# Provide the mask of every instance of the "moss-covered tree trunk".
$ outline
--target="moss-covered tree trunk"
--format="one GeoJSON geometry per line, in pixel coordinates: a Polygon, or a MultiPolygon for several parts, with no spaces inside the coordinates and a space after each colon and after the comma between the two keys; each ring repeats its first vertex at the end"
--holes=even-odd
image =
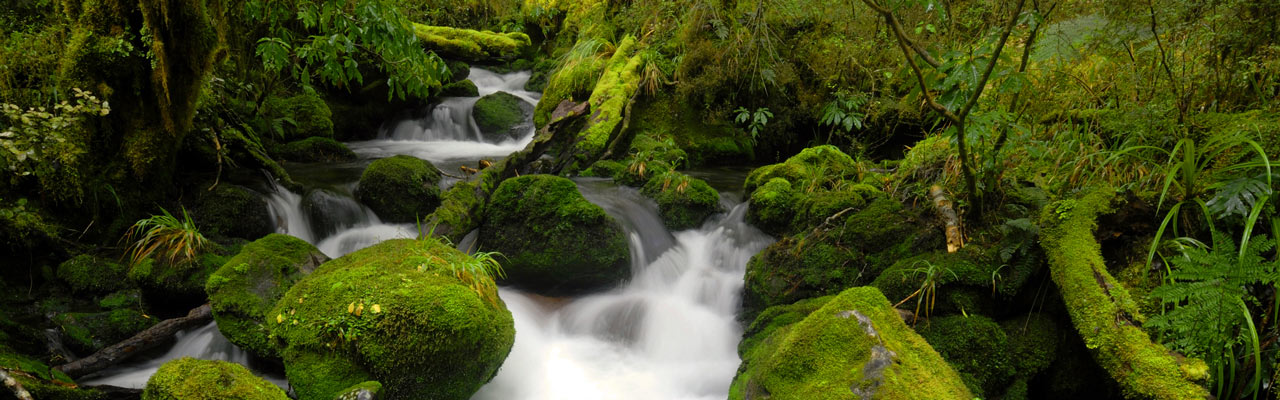
{"type": "Polygon", "coordinates": [[[1202,361],[1175,356],[1167,347],[1153,341],[1140,327],[1143,319],[1126,289],[1108,273],[1101,254],[1100,246],[1093,236],[1097,216],[1109,209],[1114,190],[1107,188],[1094,190],[1081,198],[1056,202],[1045,208],[1040,218],[1044,228],[1041,243],[1047,254],[1052,278],[1058,286],[1074,325],[1095,359],[1120,385],[1131,398],[1177,399],[1208,398],[1207,390],[1197,382],[1207,379],[1207,368],[1202,361]]]}

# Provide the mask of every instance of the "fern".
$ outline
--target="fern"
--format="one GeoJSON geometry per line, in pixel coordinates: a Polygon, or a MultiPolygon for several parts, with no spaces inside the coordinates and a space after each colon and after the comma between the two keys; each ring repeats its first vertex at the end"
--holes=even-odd
{"type": "Polygon", "coordinates": [[[1237,305],[1257,302],[1251,293],[1254,288],[1273,285],[1278,281],[1277,273],[1280,263],[1266,260],[1262,255],[1274,247],[1275,242],[1263,236],[1256,237],[1247,244],[1242,258],[1238,253],[1234,241],[1225,234],[1213,232],[1215,245],[1211,250],[1188,246],[1181,256],[1172,260],[1173,267],[1165,283],[1152,291],[1151,296],[1158,299],[1168,307],[1164,313],[1149,319],[1147,326],[1162,335],[1167,346],[1186,354],[1205,359],[1212,367],[1231,362],[1233,346],[1243,342],[1250,334],[1245,317],[1237,305]]]}

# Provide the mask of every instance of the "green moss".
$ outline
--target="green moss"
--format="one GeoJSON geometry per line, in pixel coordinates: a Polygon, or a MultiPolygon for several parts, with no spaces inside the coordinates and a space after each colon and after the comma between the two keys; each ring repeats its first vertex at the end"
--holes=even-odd
{"type": "Polygon", "coordinates": [[[236,399],[251,400],[285,400],[289,397],[278,387],[254,375],[242,365],[223,361],[201,360],[186,357],[170,361],[161,366],[149,380],[142,394],[142,400],[236,399]]]}
{"type": "Polygon", "coordinates": [[[431,213],[440,203],[440,190],[438,186],[441,177],[439,171],[428,161],[405,155],[400,155],[377,160],[368,166],[362,174],[356,192],[357,198],[384,220],[390,222],[408,223],[415,222],[431,213]]]}
{"type": "Polygon", "coordinates": [[[743,313],[748,321],[759,311],[768,307],[791,303],[802,299],[836,293],[867,279],[860,269],[860,255],[856,250],[842,247],[819,238],[807,238],[800,235],[779,240],[751,258],[748,263],[744,279],[743,313]]]}
{"type": "Polygon", "coordinates": [[[278,139],[282,142],[292,142],[312,137],[334,138],[333,129],[332,112],[325,101],[315,91],[306,91],[300,94],[287,98],[269,97],[265,104],[265,114],[270,118],[288,118],[295,123],[286,123],[282,125],[283,131],[278,139]]]}
{"type": "Polygon", "coordinates": [[[482,97],[476,101],[472,113],[472,117],[480,131],[487,137],[496,137],[504,139],[516,139],[526,134],[533,127],[526,123],[532,116],[533,106],[516,96],[506,92],[499,91],[482,97]]]}
{"type": "Polygon", "coordinates": [[[794,208],[796,195],[790,182],[784,178],[773,178],[750,192],[747,220],[754,225],[764,231],[776,235],[786,233],[790,228],[791,222],[796,213],[794,208]]]}
{"type": "Polygon", "coordinates": [[[222,183],[216,186],[213,191],[202,191],[202,195],[191,213],[193,219],[202,233],[209,235],[255,239],[266,235],[274,231],[269,209],[267,203],[262,197],[246,188],[240,186],[222,183]]]}
{"type": "Polygon", "coordinates": [[[279,358],[278,351],[269,343],[267,324],[269,311],[293,284],[329,258],[309,243],[291,236],[280,234],[272,234],[244,246],[240,253],[230,259],[208,278],[205,288],[219,329],[228,340],[245,350],[260,357],[279,358]]]}
{"type": "Polygon", "coordinates": [[[1207,378],[1206,369],[1200,360],[1175,358],[1165,346],[1153,342],[1135,323],[1141,323],[1142,317],[1124,287],[1110,275],[1100,253],[1100,246],[1093,236],[1097,216],[1107,211],[1114,192],[1107,187],[1090,191],[1080,199],[1059,201],[1043,209],[1040,219],[1042,227],[1041,244],[1045,249],[1053,281],[1057,284],[1076,329],[1096,360],[1130,396],[1158,398],[1205,398],[1208,392],[1198,383],[1207,378]]]}
{"type": "MultiPolygon", "coordinates": [[[[991,298],[992,272],[1000,265],[984,259],[980,248],[970,245],[955,253],[937,251],[899,259],[881,273],[870,285],[879,289],[888,297],[897,301],[905,299],[920,288],[927,280],[931,280],[940,300],[934,304],[933,313],[961,312],[974,313],[984,311],[991,298]],[[968,288],[975,288],[981,290],[976,293],[964,290],[968,288]]],[[[916,298],[907,303],[914,309],[916,298]]]]}
{"type": "Polygon", "coordinates": [[[638,87],[640,79],[639,69],[644,58],[640,55],[631,56],[637,44],[635,37],[627,36],[619,44],[592,92],[589,101],[591,109],[587,127],[578,136],[578,140],[573,147],[573,154],[581,160],[594,162],[606,149],[609,141],[619,134],[622,127],[626,109],[638,87]]]}
{"type": "Polygon", "coordinates": [[[462,272],[473,258],[434,239],[418,240],[397,239],[384,242],[330,261],[294,285],[267,315],[272,336],[284,350],[285,372],[301,398],[332,398],[353,384],[373,380],[383,383],[387,398],[466,399],[493,377],[515,341],[513,319],[493,288],[482,283],[489,278],[462,272]]]}
{"type": "Polygon", "coordinates": [[[136,289],[124,290],[112,293],[100,299],[98,303],[100,307],[110,310],[129,308],[140,309],[142,305],[142,296],[140,291],[136,289]]]}
{"type": "Polygon", "coordinates": [[[771,329],[761,329],[759,335],[771,330],[764,339],[749,338],[740,349],[743,363],[730,389],[730,399],[849,399],[858,398],[891,399],[923,398],[936,399],[972,399],[960,376],[918,335],[903,322],[888,301],[875,288],[850,288],[827,301],[821,300],[799,304],[781,312],[766,312],[750,330],[756,331],[765,316],[774,322],[765,324],[771,329]],[[811,308],[819,302],[823,305],[798,322],[782,327],[779,318],[794,319],[807,308],[811,308]]]}
{"type": "MultiPolygon", "coordinates": [[[[885,197],[878,197],[871,201],[863,208],[849,215],[837,229],[842,242],[854,245],[867,255],[868,270],[875,272],[883,271],[891,265],[908,256],[941,247],[944,243],[940,237],[936,242],[917,243],[920,237],[926,234],[925,230],[935,228],[918,226],[916,211],[906,208],[898,201],[885,197]]],[[[938,228],[934,233],[940,233],[938,228]]]]}
{"type": "Polygon", "coordinates": [[[1059,353],[1063,349],[1064,333],[1053,320],[1044,314],[1033,313],[1007,320],[1000,323],[1008,339],[1008,348],[1009,358],[1013,363],[1016,376],[1028,380],[1049,368],[1057,358],[1059,353]]]}
{"type": "Polygon", "coordinates": [[[104,293],[122,289],[127,286],[127,282],[124,278],[126,274],[126,267],[120,263],[87,254],[81,254],[60,264],[57,269],[57,276],[71,287],[73,291],[87,293],[104,293]]]}
{"type": "Polygon", "coordinates": [[[458,182],[443,194],[441,204],[436,210],[425,219],[430,225],[434,234],[445,236],[455,241],[460,240],[462,236],[479,227],[481,218],[483,214],[484,199],[478,192],[477,184],[470,182],[458,182]]]}
{"type": "Polygon", "coordinates": [[[414,23],[415,33],[425,46],[446,57],[471,61],[477,61],[497,59],[509,59],[517,57],[523,50],[531,44],[530,38],[525,34],[520,32],[500,33],[489,31],[481,31],[443,26],[431,26],[414,23]]]}
{"type": "Polygon", "coordinates": [[[444,85],[441,89],[440,96],[451,97],[479,97],[478,87],[469,79],[464,79],[459,81],[454,82],[444,85]]]}
{"type": "Polygon", "coordinates": [[[67,313],[55,315],[52,319],[66,340],[66,344],[71,348],[81,354],[91,354],[105,347],[124,340],[153,325],[158,321],[134,309],[117,309],[117,310],[95,313],[67,313]]]}
{"type": "MultiPolygon", "coordinates": [[[[103,400],[111,398],[98,390],[74,388],[75,382],[65,374],[40,361],[15,352],[0,343],[0,367],[9,371],[11,376],[22,385],[35,399],[46,400],[103,400]]],[[[9,395],[8,388],[4,388],[5,395],[9,395]]]]}
{"type": "Polygon", "coordinates": [[[648,159],[630,158],[623,163],[622,167],[614,172],[612,176],[615,182],[619,184],[636,187],[643,187],[651,180],[658,176],[667,174],[675,169],[669,162],[652,158],[648,159]]]}
{"type": "Polygon", "coordinates": [[[195,262],[177,265],[148,258],[130,267],[127,275],[128,279],[140,287],[148,299],[163,299],[166,305],[186,303],[202,304],[206,298],[204,286],[210,275],[227,261],[228,257],[222,254],[226,250],[217,245],[197,255],[195,262]]]}
{"type": "Polygon", "coordinates": [[[1018,365],[1009,352],[1009,341],[1004,330],[994,321],[984,315],[953,315],[932,318],[920,323],[916,327],[919,333],[961,376],[972,392],[991,398],[1004,391],[1013,376],[1019,371],[1014,367],[1018,365]]]}
{"type": "Polygon", "coordinates": [[[665,225],[672,231],[684,230],[698,227],[708,217],[721,210],[719,193],[712,188],[703,180],[690,177],[678,172],[670,172],[650,180],[643,188],[642,193],[652,198],[658,203],[660,215],[665,225]]]}
{"type": "Polygon", "coordinates": [[[775,178],[784,178],[807,190],[824,188],[829,187],[832,183],[847,180],[856,181],[862,170],[857,162],[834,146],[824,145],[805,149],[782,163],[759,168],[751,172],[746,179],[745,190],[749,192],[775,178]]]}
{"type": "Polygon", "coordinates": [[[567,179],[548,175],[527,175],[503,181],[494,192],[486,209],[485,219],[481,228],[480,249],[502,252],[508,260],[504,265],[509,283],[543,294],[562,294],[602,288],[626,278],[629,274],[629,250],[621,226],[602,209],[583,198],[574,182],[567,179]]]}
{"type": "Polygon", "coordinates": [[[582,176],[593,177],[610,178],[627,169],[627,166],[618,161],[612,160],[600,160],[593,164],[588,168],[584,170],[579,174],[582,176]]]}
{"type": "Polygon", "coordinates": [[[276,147],[273,155],[277,158],[288,161],[301,162],[339,162],[354,161],[357,157],[355,153],[342,143],[327,137],[310,137],[302,140],[292,142],[276,147]]]}
{"type": "Polygon", "coordinates": [[[359,383],[341,391],[335,400],[357,400],[378,398],[378,394],[382,391],[382,385],[376,381],[367,381],[359,383]]]}

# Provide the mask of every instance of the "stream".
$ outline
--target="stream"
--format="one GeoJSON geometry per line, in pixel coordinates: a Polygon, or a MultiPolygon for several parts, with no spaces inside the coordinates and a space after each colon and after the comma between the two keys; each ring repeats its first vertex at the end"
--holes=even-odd
{"type": "MultiPolygon", "coordinates": [[[[701,228],[671,233],[662,223],[655,203],[633,188],[617,186],[607,179],[575,179],[583,196],[621,222],[630,242],[632,279],[611,290],[575,298],[547,298],[504,287],[498,292],[514,316],[516,332],[514,347],[496,376],[472,398],[478,399],[725,399],[739,363],[736,349],[743,330],[736,320],[747,261],[774,240],[745,223],[746,206],[737,193],[744,174],[716,170],[694,175],[712,182],[722,193],[723,213],[711,217],[701,228]]],[[[376,140],[346,143],[360,158],[352,163],[286,165],[294,179],[311,189],[301,194],[273,184],[262,185],[278,231],[304,239],[334,258],[388,239],[416,237],[418,228],[413,224],[386,224],[352,197],[361,170],[375,159],[402,154],[424,158],[451,175],[462,165],[474,166],[481,159],[497,160],[525,147],[532,139],[532,129],[519,140],[486,141],[470,116],[477,97],[445,98],[422,118],[406,117],[383,125],[376,140]]],[[[83,380],[82,384],[141,388],[163,362],[185,356],[236,362],[253,367],[249,356],[224,339],[212,323],[180,334],[171,350],[154,358],[119,366],[83,380]]],[[[472,67],[469,78],[476,84],[481,96],[503,90],[535,105],[541,94],[522,90],[529,72],[500,74],[472,67]]],[[[288,386],[283,376],[254,371],[280,386],[288,386]]],[[[458,244],[468,251],[474,235],[458,244]]],[[[456,182],[447,176],[441,183],[442,189],[456,182]]]]}

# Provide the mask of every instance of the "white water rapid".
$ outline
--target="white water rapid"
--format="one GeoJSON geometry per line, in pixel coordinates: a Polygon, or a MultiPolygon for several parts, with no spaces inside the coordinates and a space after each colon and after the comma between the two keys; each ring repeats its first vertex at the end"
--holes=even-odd
{"type": "MultiPolygon", "coordinates": [[[[631,188],[616,186],[609,180],[579,179],[579,186],[585,198],[600,206],[621,223],[628,236],[632,255],[632,279],[616,288],[580,298],[550,299],[504,288],[499,293],[516,319],[516,343],[497,376],[473,397],[478,400],[671,399],[724,399],[739,362],[736,347],[743,331],[734,317],[739,307],[745,265],[750,258],[773,240],[744,222],[746,205],[737,200],[724,200],[725,213],[712,217],[702,228],[672,233],[663,226],[654,203],[631,188]]],[[[272,184],[266,197],[278,231],[304,239],[334,258],[387,239],[417,236],[414,224],[386,224],[352,197],[360,172],[371,160],[404,153],[428,160],[447,173],[455,174],[459,165],[474,166],[480,159],[496,160],[524,148],[533,137],[532,129],[519,140],[494,141],[481,136],[470,115],[476,98],[446,98],[422,118],[408,118],[386,124],[375,140],[347,143],[362,159],[353,164],[290,166],[293,177],[310,189],[300,193],[272,184]]],[[[172,350],[156,358],[118,367],[82,383],[140,388],[163,362],[183,356],[230,361],[248,365],[250,357],[223,338],[213,323],[179,335],[172,350]]],[[[529,73],[497,74],[474,67],[469,74],[482,95],[504,90],[534,104],[541,94],[522,90],[529,73]]],[[[459,243],[465,250],[474,240],[474,233],[459,243]]],[[[281,376],[266,376],[281,386],[288,384],[281,376]]]]}

